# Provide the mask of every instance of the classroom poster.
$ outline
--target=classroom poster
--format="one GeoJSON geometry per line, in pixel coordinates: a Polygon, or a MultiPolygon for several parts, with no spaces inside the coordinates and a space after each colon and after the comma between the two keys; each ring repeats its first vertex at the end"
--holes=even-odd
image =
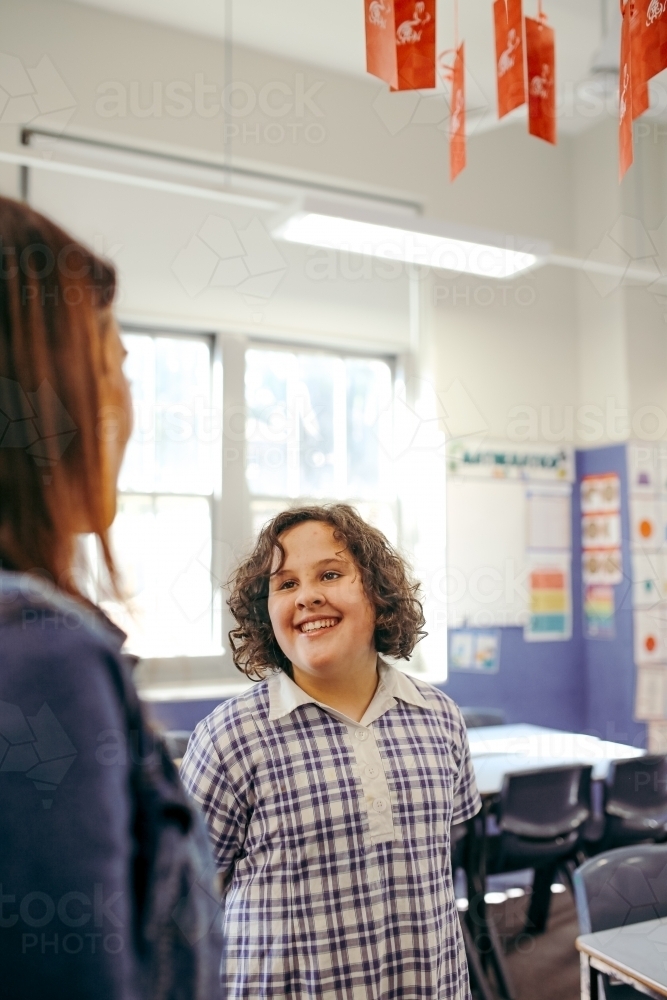
{"type": "Polygon", "coordinates": [[[500,630],[458,630],[450,632],[449,668],[454,671],[467,671],[490,674],[498,672],[500,653],[500,630]]]}
{"type": "Polygon", "coordinates": [[[529,577],[530,605],[528,623],[524,630],[524,640],[529,641],[553,641],[570,639],[572,631],[570,588],[570,553],[561,553],[531,554],[529,577]]]}
{"type": "Polygon", "coordinates": [[[602,584],[585,585],[584,592],[584,629],[586,638],[595,639],[614,639],[616,634],[615,621],[615,603],[613,586],[602,584]]]}

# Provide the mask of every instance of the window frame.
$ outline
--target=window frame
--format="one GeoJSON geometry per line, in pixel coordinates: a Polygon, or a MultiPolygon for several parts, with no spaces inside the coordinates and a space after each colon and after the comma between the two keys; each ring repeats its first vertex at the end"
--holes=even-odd
{"type": "MultiPolygon", "coordinates": [[[[183,339],[191,338],[208,341],[211,352],[212,406],[221,414],[219,446],[214,449],[216,463],[213,478],[213,492],[208,496],[211,512],[212,540],[211,575],[213,586],[224,585],[238,555],[239,540],[251,537],[252,500],[294,501],[299,498],[266,496],[249,492],[246,475],[246,437],[245,358],[247,350],[283,351],[287,353],[305,353],[345,359],[355,357],[383,362],[389,366],[393,399],[401,370],[401,358],[395,354],[347,345],[335,347],[306,340],[279,339],[245,334],[222,328],[216,330],[193,327],[172,327],[120,318],[119,323],[121,335],[132,334],[183,339]]],[[[136,679],[140,687],[152,689],[151,696],[173,697],[176,692],[184,692],[186,697],[216,697],[222,688],[228,691],[235,687],[242,689],[249,685],[235,669],[229,649],[228,633],[235,623],[223,598],[221,613],[220,653],[211,656],[181,655],[142,658],[136,679]]],[[[151,493],[123,490],[121,495],[166,496],[187,496],[187,493],[151,493]]],[[[394,499],[399,544],[401,537],[401,500],[397,495],[394,499]]],[[[373,502],[357,497],[360,502],[373,502]]]]}

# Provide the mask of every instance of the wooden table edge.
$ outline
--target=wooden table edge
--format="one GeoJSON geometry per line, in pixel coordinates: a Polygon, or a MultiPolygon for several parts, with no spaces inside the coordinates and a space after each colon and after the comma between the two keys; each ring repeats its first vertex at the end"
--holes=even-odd
{"type": "Polygon", "coordinates": [[[661,984],[603,952],[584,942],[581,937],[577,937],[575,944],[577,950],[591,958],[596,959],[612,970],[617,971],[641,984],[661,996],[667,997],[667,984],[661,984]]]}

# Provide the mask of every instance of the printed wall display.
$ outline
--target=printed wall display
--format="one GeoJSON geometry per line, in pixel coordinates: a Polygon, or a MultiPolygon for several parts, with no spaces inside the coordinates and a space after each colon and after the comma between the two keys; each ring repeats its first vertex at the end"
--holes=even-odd
{"type": "Polygon", "coordinates": [[[616,634],[615,621],[615,604],[614,587],[606,584],[590,584],[585,586],[584,593],[584,628],[586,637],[592,639],[614,639],[616,634]]]}
{"type": "Polygon", "coordinates": [[[460,630],[450,632],[449,669],[456,671],[473,671],[490,674],[498,672],[500,655],[500,630],[460,630]]]}
{"type": "Polygon", "coordinates": [[[529,620],[524,632],[524,638],[528,641],[544,641],[565,640],[570,638],[572,630],[571,613],[571,586],[570,582],[571,560],[569,553],[531,553],[529,574],[530,608],[529,620]]]}
{"type": "Polygon", "coordinates": [[[584,584],[599,584],[618,585],[623,581],[622,560],[622,554],[620,549],[608,550],[589,549],[582,552],[582,575],[584,584]]]}
{"type": "Polygon", "coordinates": [[[581,509],[583,514],[596,513],[600,514],[618,512],[621,506],[620,487],[620,479],[616,473],[608,473],[608,474],[585,476],[581,483],[581,509]]]}

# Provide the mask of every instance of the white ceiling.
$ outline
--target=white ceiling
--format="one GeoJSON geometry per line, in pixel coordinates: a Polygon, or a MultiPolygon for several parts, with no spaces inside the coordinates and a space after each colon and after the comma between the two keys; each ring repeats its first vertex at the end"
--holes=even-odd
{"type": "MultiPolygon", "coordinates": [[[[365,78],[365,65],[363,0],[186,0],[74,0],[81,4],[211,37],[224,38],[226,3],[231,5],[234,43],[309,64],[365,78]]],[[[557,80],[561,97],[566,102],[578,84],[587,77],[590,62],[601,36],[600,0],[545,0],[544,7],[556,32],[557,56],[557,80]]],[[[486,102],[490,111],[495,107],[495,63],[493,41],[492,0],[469,0],[460,3],[460,37],[465,40],[468,71],[468,103],[471,110],[486,102]]],[[[440,51],[453,45],[453,0],[438,0],[438,43],[440,51]]],[[[558,124],[564,131],[577,131],[591,120],[569,113],[566,106],[558,124]]],[[[535,15],[537,0],[525,0],[524,13],[535,15]]]]}

